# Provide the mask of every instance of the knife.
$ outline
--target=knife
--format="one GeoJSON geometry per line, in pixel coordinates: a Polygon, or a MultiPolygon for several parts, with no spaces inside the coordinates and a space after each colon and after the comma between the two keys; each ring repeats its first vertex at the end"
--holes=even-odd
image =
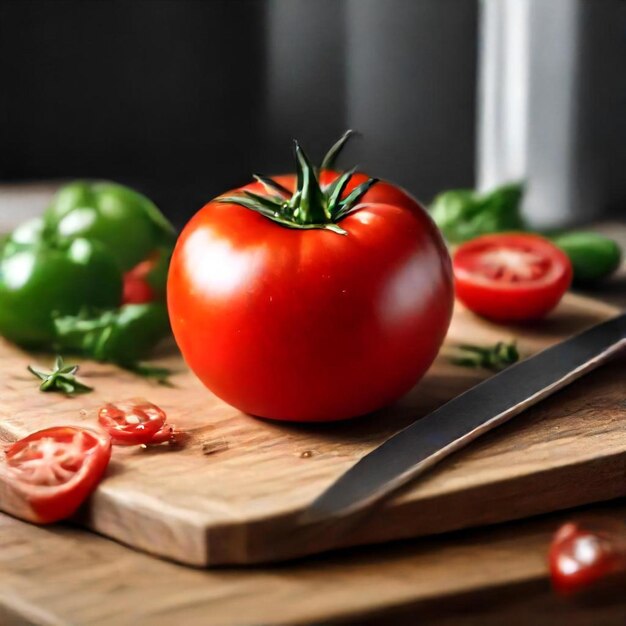
{"type": "Polygon", "coordinates": [[[368,507],[391,493],[483,434],[495,428],[600,365],[626,345],[626,313],[592,327],[582,333],[511,366],[455,398],[397,433],[360,460],[340,477],[305,510],[297,522],[303,525],[310,525],[345,517],[368,507]]]}

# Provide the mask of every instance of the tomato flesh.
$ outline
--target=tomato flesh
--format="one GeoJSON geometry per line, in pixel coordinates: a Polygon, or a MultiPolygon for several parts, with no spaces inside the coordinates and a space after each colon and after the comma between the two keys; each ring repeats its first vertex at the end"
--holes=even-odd
{"type": "MultiPolygon", "coordinates": [[[[238,409],[255,416],[294,421],[328,421],[360,416],[392,403],[411,388],[427,370],[439,350],[452,316],[453,290],[449,256],[438,230],[423,208],[407,194],[389,183],[379,182],[363,196],[361,207],[338,222],[346,235],[319,229],[302,230],[287,228],[239,205],[210,201],[184,228],[172,257],[168,281],[168,306],[174,335],[188,365],[211,391],[238,409]]],[[[274,177],[276,181],[291,191],[296,185],[295,175],[274,177]]],[[[355,174],[343,195],[368,178],[362,174],[355,174]]],[[[322,186],[329,184],[338,174],[324,171],[319,175],[322,186]]],[[[263,194],[263,186],[253,183],[240,189],[263,194]]]]}
{"type": "Polygon", "coordinates": [[[602,520],[584,524],[570,523],[565,524],[556,533],[551,545],[549,555],[549,564],[553,587],[560,593],[567,595],[584,591],[602,581],[626,570],[626,527],[622,524],[602,520]]]}
{"type": "Polygon", "coordinates": [[[125,401],[114,403],[108,403],[99,410],[98,419],[99,423],[110,435],[114,445],[134,445],[150,443],[152,439],[165,424],[166,415],[158,406],[146,401],[125,401]]]}
{"type": "Polygon", "coordinates": [[[109,462],[111,451],[111,441],[108,436],[86,429],[70,427],[58,427],[38,431],[12,444],[6,451],[7,474],[13,490],[13,498],[7,498],[11,513],[39,523],[49,523],[71,516],[98,484],[109,462]]]}
{"type": "Polygon", "coordinates": [[[454,254],[453,260],[456,294],[459,300],[475,313],[495,321],[523,321],[541,318],[550,312],[558,303],[571,284],[572,268],[568,257],[558,248],[542,237],[529,234],[484,235],[461,245],[454,254]]]}

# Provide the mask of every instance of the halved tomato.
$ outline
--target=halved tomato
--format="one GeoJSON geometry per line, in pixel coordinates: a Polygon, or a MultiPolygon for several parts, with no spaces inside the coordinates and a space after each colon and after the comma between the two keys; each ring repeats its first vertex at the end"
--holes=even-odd
{"type": "Polygon", "coordinates": [[[6,451],[6,465],[3,472],[1,507],[9,513],[36,523],[51,523],[71,516],[99,483],[109,462],[111,453],[111,440],[106,434],[75,427],[57,427],[38,431],[12,444],[6,451]]]}
{"type": "Polygon", "coordinates": [[[165,412],[157,406],[149,402],[141,400],[129,400],[104,405],[99,411],[98,418],[99,424],[111,435],[114,445],[134,445],[150,443],[153,438],[164,425],[166,417],[165,412]]]}
{"type": "Polygon", "coordinates": [[[523,321],[543,317],[556,306],[570,285],[572,278],[572,268],[568,256],[549,241],[539,235],[520,233],[484,235],[461,245],[454,254],[453,261],[456,295],[460,301],[477,314],[496,321],[523,321]]]}

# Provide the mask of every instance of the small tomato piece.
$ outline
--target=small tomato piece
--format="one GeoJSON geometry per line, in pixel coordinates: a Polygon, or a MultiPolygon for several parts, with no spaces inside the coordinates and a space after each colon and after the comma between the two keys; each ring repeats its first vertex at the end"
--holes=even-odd
{"type": "Polygon", "coordinates": [[[6,451],[6,478],[9,488],[1,499],[4,510],[21,518],[41,524],[54,522],[71,516],[98,485],[109,463],[111,452],[111,440],[107,435],[86,429],[73,427],[55,427],[36,432],[12,444],[6,451]]]}
{"type": "Polygon", "coordinates": [[[141,304],[164,300],[171,248],[158,248],[145,259],[124,274],[123,304],[141,304]]]}
{"type": "Polygon", "coordinates": [[[566,254],[545,238],[525,233],[483,235],[459,246],[453,257],[456,297],[473,312],[486,318],[500,322],[533,320],[543,317],[556,307],[572,282],[572,265],[566,254]]]}
{"type": "Polygon", "coordinates": [[[582,524],[570,522],[563,525],[554,536],[549,552],[549,564],[552,583],[555,590],[561,594],[568,595],[584,591],[600,582],[626,570],[626,529],[621,525],[607,521],[596,521],[589,524],[582,524]]]}
{"type": "Polygon", "coordinates": [[[124,274],[123,287],[123,304],[141,304],[153,302],[156,298],[155,297],[154,291],[145,279],[131,272],[124,274]]]}
{"type": "Polygon", "coordinates": [[[99,423],[111,436],[114,445],[136,445],[150,443],[152,439],[164,425],[166,417],[165,412],[157,406],[147,401],[134,401],[130,400],[114,403],[108,403],[99,410],[98,419],[99,423]]]}

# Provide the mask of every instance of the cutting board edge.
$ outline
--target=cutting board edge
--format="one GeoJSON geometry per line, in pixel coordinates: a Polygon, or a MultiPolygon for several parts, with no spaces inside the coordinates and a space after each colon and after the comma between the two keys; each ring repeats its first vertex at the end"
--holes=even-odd
{"type": "MultiPolygon", "coordinates": [[[[488,522],[478,517],[467,518],[465,508],[463,517],[453,518],[446,516],[446,523],[437,529],[425,528],[416,531],[415,526],[407,525],[406,520],[416,520],[426,505],[435,508],[443,503],[445,510],[454,509],[461,510],[463,503],[469,501],[481,490],[481,485],[472,489],[449,492],[443,497],[409,500],[399,505],[392,502],[385,506],[384,513],[392,518],[392,522],[381,533],[364,524],[354,524],[351,519],[340,521],[338,534],[321,548],[318,544],[305,550],[302,546],[305,540],[290,537],[290,531],[297,516],[301,511],[249,523],[244,527],[226,525],[212,528],[216,545],[212,550],[210,545],[207,554],[215,556],[217,560],[207,559],[204,567],[227,565],[257,565],[267,563],[277,563],[337,550],[426,537],[437,537],[458,531],[498,525],[502,523],[526,519],[592,504],[626,497],[626,449],[602,459],[594,457],[568,465],[549,468],[541,472],[528,473],[513,480],[498,481],[490,484],[490,488],[499,490],[498,501],[511,501],[518,497],[520,488],[541,479],[544,494],[556,496],[555,504],[549,507],[533,505],[531,500],[521,508],[509,508],[507,513],[495,518],[491,515],[488,522]],[[582,484],[584,478],[601,462],[603,469],[602,473],[596,472],[593,477],[604,486],[604,490],[596,485],[588,493],[582,490],[576,491],[576,497],[568,498],[566,493],[557,487],[574,476],[574,482],[582,484]],[[241,545],[244,540],[246,549],[233,552],[215,549],[218,545],[241,545]],[[280,547],[277,554],[275,546],[280,546],[285,537],[289,537],[289,543],[296,546],[291,554],[280,547]],[[276,528],[274,537],[263,528],[263,523],[271,522],[276,528]],[[345,534],[350,533],[351,538],[347,541],[334,541],[338,536],[345,537],[341,527],[344,523],[345,534]],[[255,532],[261,541],[257,544],[253,543],[255,532]],[[446,499],[452,500],[453,504],[441,501],[446,499]],[[454,505],[454,499],[461,501],[454,505]]],[[[332,530],[325,537],[333,536],[332,530]]],[[[479,501],[484,504],[484,497],[479,501]]]]}

